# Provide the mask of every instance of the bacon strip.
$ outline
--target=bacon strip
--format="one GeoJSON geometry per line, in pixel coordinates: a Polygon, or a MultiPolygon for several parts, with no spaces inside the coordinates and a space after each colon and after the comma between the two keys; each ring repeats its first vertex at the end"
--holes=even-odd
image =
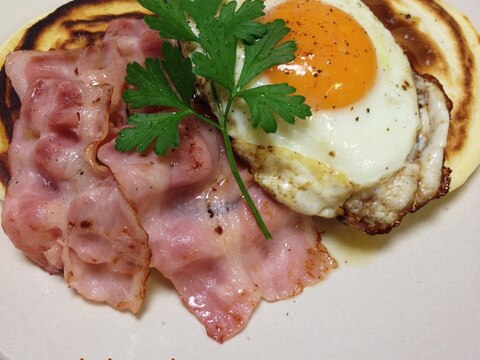
{"type": "Polygon", "coordinates": [[[149,272],[150,253],[147,242],[147,235],[138,222],[132,209],[120,191],[108,168],[96,162],[96,150],[108,133],[109,108],[112,92],[111,85],[87,86],[80,82],[56,80],[37,80],[26,90],[20,117],[15,124],[14,135],[8,154],[12,177],[6,195],[2,217],[4,230],[17,247],[43,268],[52,273],[63,271],[68,284],[88,299],[106,302],[117,308],[137,312],[143,300],[146,280],[149,272]]]}
{"type": "Polygon", "coordinates": [[[16,121],[13,139],[8,153],[11,175],[11,179],[7,192],[2,216],[4,229],[15,245],[40,266],[51,273],[63,273],[70,286],[88,299],[106,302],[117,308],[136,312],[140,309],[145,293],[145,283],[149,272],[150,256],[146,233],[139,224],[134,213],[107,167],[97,163],[96,154],[99,143],[112,136],[112,127],[123,123],[126,115],[126,106],[121,100],[121,94],[125,86],[124,80],[126,64],[131,61],[140,61],[160,47],[161,39],[142,22],[125,20],[112,23],[111,28],[101,46],[77,50],[44,52],[22,51],[9,55],[6,65],[8,74],[17,93],[22,100],[21,117],[16,121]]]}
{"type": "Polygon", "coordinates": [[[213,129],[194,120],[183,122],[180,148],[160,159],[152,153],[138,155],[117,153],[112,142],[101,147],[98,154],[101,161],[110,167],[127,197],[135,206],[142,224],[148,233],[150,246],[152,250],[152,265],[173,282],[185,305],[200,321],[206,328],[208,335],[221,343],[243,329],[256,305],[262,297],[270,301],[282,299],[297,295],[307,286],[318,282],[337,265],[320,243],[319,235],[311,218],[294,213],[270,198],[254,183],[250,174],[243,172],[249,191],[274,237],[272,241],[265,240],[240,193],[226,161],[224,148],[219,134],[213,129]]]}
{"type": "Polygon", "coordinates": [[[180,147],[161,159],[150,152],[140,155],[119,153],[114,148],[114,134],[124,124],[127,110],[121,99],[127,60],[142,62],[147,54],[159,56],[160,40],[151,33],[142,22],[120,20],[112,23],[100,47],[73,51],[19,52],[10,56],[7,67],[13,83],[23,100],[22,115],[15,125],[14,139],[9,154],[12,167],[12,182],[8,188],[3,216],[5,230],[17,247],[43,268],[53,273],[63,271],[67,282],[86,298],[107,302],[116,307],[137,312],[142,302],[149,265],[155,267],[174,284],[185,305],[200,321],[214,340],[223,342],[243,329],[257,304],[262,298],[273,301],[297,295],[307,286],[319,282],[336,264],[321,243],[319,235],[311,218],[299,215],[272,200],[254,183],[251,175],[244,169],[242,175],[256,204],[274,237],[272,241],[265,240],[241,195],[227,163],[221,137],[217,131],[193,119],[182,122],[180,147]]]}

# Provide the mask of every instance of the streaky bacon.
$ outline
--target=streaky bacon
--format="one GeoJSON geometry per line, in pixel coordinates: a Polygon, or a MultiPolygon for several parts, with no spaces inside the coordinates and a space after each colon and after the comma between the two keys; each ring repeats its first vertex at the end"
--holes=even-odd
{"type": "Polygon", "coordinates": [[[18,96],[22,99],[27,89],[31,83],[38,79],[77,80],[93,85],[108,84],[113,86],[112,102],[110,112],[116,116],[125,118],[125,105],[120,97],[125,88],[126,64],[135,61],[143,64],[146,57],[157,57],[161,56],[160,50],[162,42],[156,31],[150,29],[143,20],[119,19],[110,22],[102,43],[97,46],[91,46],[83,49],[42,51],[19,51],[9,54],[5,62],[6,71],[18,96]]]}
{"type": "Polygon", "coordinates": [[[125,122],[127,108],[121,99],[127,61],[143,62],[146,56],[160,57],[161,39],[141,21],[121,19],[112,22],[100,46],[71,51],[17,52],[7,58],[7,70],[17,92],[24,100],[22,115],[16,124],[11,149],[12,182],[9,186],[3,214],[3,226],[16,246],[43,268],[53,273],[62,271],[69,284],[87,298],[105,301],[117,307],[137,311],[143,297],[149,254],[146,250],[145,229],[152,254],[151,265],[172,281],[185,305],[200,321],[214,340],[223,342],[243,329],[257,304],[263,298],[270,302],[299,294],[304,287],[320,281],[336,264],[323,246],[312,219],[295,213],[274,201],[257,186],[246,169],[242,169],[242,176],[274,239],[267,242],[259,230],[242,196],[227,164],[223,142],[217,131],[193,119],[185,120],[181,125],[181,142],[179,148],[160,158],[148,151],[144,154],[120,153],[114,149],[114,134],[125,122]],[[55,96],[54,87],[66,89],[55,96]],[[82,120],[87,125],[79,132],[79,124],[82,120]]]}
{"type": "Polygon", "coordinates": [[[113,21],[107,38],[98,46],[77,50],[40,52],[36,51],[21,51],[10,54],[6,62],[6,70],[18,95],[22,100],[22,114],[15,124],[14,134],[9,151],[11,179],[7,192],[3,212],[3,228],[16,246],[41,267],[51,273],[63,272],[70,286],[89,299],[106,302],[117,308],[138,312],[143,301],[146,281],[149,272],[150,252],[147,242],[147,236],[107,167],[97,163],[96,152],[100,142],[111,136],[112,125],[123,124],[126,114],[126,106],[120,98],[125,85],[126,63],[133,61],[141,61],[155,49],[160,49],[161,39],[141,21],[113,21]],[[128,44],[134,44],[135,37],[140,45],[128,50],[128,44]]]}
{"type": "Polygon", "coordinates": [[[150,253],[145,232],[138,222],[135,214],[120,190],[108,168],[98,163],[96,159],[97,148],[109,132],[109,108],[112,92],[111,85],[93,86],[85,85],[81,82],[66,80],[37,80],[27,90],[23,99],[20,118],[16,121],[13,138],[8,154],[11,167],[11,178],[4,204],[2,217],[4,230],[18,248],[50,273],[62,270],[69,285],[86,298],[106,302],[117,308],[137,312],[143,300],[146,280],[149,272],[150,253]]]}
{"type": "Polygon", "coordinates": [[[149,235],[149,241],[152,252],[152,265],[173,282],[185,305],[200,321],[206,328],[208,335],[221,343],[243,329],[256,305],[262,297],[270,301],[287,298],[299,294],[304,287],[320,281],[336,264],[320,242],[320,238],[312,219],[295,213],[271,199],[254,183],[251,175],[245,170],[241,172],[251,194],[273,236],[273,240],[269,241],[264,238],[239,190],[228,165],[222,140],[217,131],[195,120],[190,119],[183,122],[181,129],[181,140],[179,149],[170,152],[164,157],[158,157],[151,152],[144,154],[122,154],[115,150],[113,141],[103,146],[98,151],[99,159],[110,167],[127,197],[134,204],[140,220],[149,235]]]}

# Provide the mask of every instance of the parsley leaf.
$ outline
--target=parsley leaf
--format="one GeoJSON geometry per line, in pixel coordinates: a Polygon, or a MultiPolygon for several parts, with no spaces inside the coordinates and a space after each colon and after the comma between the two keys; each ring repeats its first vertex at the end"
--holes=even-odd
{"type": "Polygon", "coordinates": [[[162,65],[158,59],[147,58],[146,61],[146,68],[135,62],[127,65],[127,74],[126,81],[130,84],[139,88],[126,90],[123,94],[123,98],[132,108],[136,109],[148,106],[156,106],[158,105],[174,107],[180,109],[190,108],[176,93],[170,85],[163,71],[162,65]]]}
{"type": "Polygon", "coordinates": [[[157,113],[148,114],[138,113],[133,115],[128,118],[128,124],[133,126],[125,128],[120,131],[116,140],[116,149],[122,151],[130,151],[134,149],[140,153],[144,152],[153,141],[154,143],[154,152],[158,155],[165,155],[170,148],[177,148],[179,145],[179,132],[178,127],[180,122],[185,116],[189,115],[189,112],[157,113]]]}
{"type": "Polygon", "coordinates": [[[296,44],[292,41],[288,41],[276,47],[276,45],[289,31],[283,20],[276,20],[266,25],[267,31],[266,35],[251,44],[245,45],[245,56],[244,65],[238,83],[238,88],[243,88],[255,77],[270,67],[285,63],[292,61],[296,57],[292,54],[296,49],[296,44]]]}
{"type": "Polygon", "coordinates": [[[237,95],[243,98],[249,106],[253,127],[257,129],[259,125],[268,133],[274,133],[277,129],[277,122],[273,113],[277,114],[287,122],[291,124],[295,124],[295,117],[304,118],[311,115],[310,108],[304,102],[305,98],[299,95],[287,96],[295,92],[295,88],[291,87],[286,84],[276,84],[272,85],[266,85],[260,86],[246,90],[237,95]]]}
{"type": "Polygon", "coordinates": [[[150,28],[159,31],[161,37],[167,39],[173,39],[181,41],[196,41],[196,36],[189,25],[184,13],[183,0],[156,1],[154,0],[138,0],[140,5],[157,15],[155,16],[148,16],[144,18],[150,28]]]}
{"type": "Polygon", "coordinates": [[[200,33],[207,31],[209,29],[205,27],[208,23],[208,21],[215,17],[215,15],[219,7],[223,0],[181,0],[182,2],[183,10],[190,15],[195,22],[196,27],[197,26],[200,33]]]}
{"type": "Polygon", "coordinates": [[[128,64],[126,81],[135,88],[124,91],[124,99],[133,109],[148,106],[159,106],[172,108],[156,114],[139,113],[129,117],[128,122],[130,126],[121,130],[116,141],[116,148],[121,151],[145,151],[152,145],[156,154],[163,155],[171,148],[179,146],[179,125],[183,118],[193,115],[219,130],[225,142],[225,150],[232,173],[259,227],[267,239],[271,236],[238,171],[228,133],[229,115],[236,98],[241,98],[248,104],[253,127],[260,127],[269,133],[277,131],[277,118],[293,124],[296,118],[305,118],[311,115],[309,107],[304,104],[304,97],[293,94],[296,90],[287,84],[265,85],[249,89],[249,85],[255,77],[270,67],[294,60],[295,43],[291,41],[279,43],[289,30],[282,19],[265,24],[255,21],[263,15],[264,0],[245,0],[239,7],[235,0],[223,4],[223,0],[137,0],[142,5],[155,14],[144,18],[151,28],[157,30],[162,38],[186,42],[190,53],[189,57],[183,58],[179,47],[165,41],[162,47],[163,60],[147,59],[143,68],[139,63],[128,64]],[[205,78],[210,87],[218,123],[195,111],[190,104],[197,76],[205,78]],[[237,62],[237,54],[244,48],[244,60],[241,64],[237,62]]]}
{"type": "Polygon", "coordinates": [[[120,131],[116,141],[116,149],[122,151],[130,151],[134,149],[138,152],[144,152],[153,141],[156,155],[165,155],[169,148],[176,148],[179,144],[179,136],[178,125],[183,118],[196,113],[191,109],[190,103],[194,90],[196,79],[192,71],[192,64],[189,58],[185,59],[181,56],[180,48],[165,41],[162,46],[162,53],[164,57],[161,63],[158,59],[147,59],[144,67],[137,63],[128,64],[126,82],[138,88],[126,90],[123,95],[124,100],[133,108],[139,108],[147,106],[161,106],[173,108],[181,111],[165,112],[150,114],[137,113],[128,118],[127,123],[133,126],[124,128],[120,131]]]}
{"type": "Polygon", "coordinates": [[[236,52],[237,40],[232,34],[228,34],[225,25],[214,19],[211,19],[208,24],[209,31],[205,33],[201,33],[198,40],[205,52],[195,51],[191,56],[192,61],[195,66],[194,73],[198,75],[206,78],[221,85],[232,92],[234,88],[234,77],[236,58],[236,52]]]}
{"type": "MultiPolygon", "coordinates": [[[[195,1],[185,0],[186,7],[198,27],[199,33],[197,41],[203,51],[197,51],[192,54],[192,61],[195,65],[194,72],[199,76],[204,77],[221,85],[232,93],[235,87],[235,74],[236,56],[238,40],[242,39],[249,43],[262,36],[267,32],[266,26],[253,20],[263,15],[264,3],[259,0],[247,0],[235,11],[237,4],[234,0],[221,6],[218,18],[211,11],[211,7],[207,6],[205,11],[197,5],[195,1]]],[[[213,3],[217,0],[207,0],[207,4],[213,3]]]]}
{"type": "Polygon", "coordinates": [[[249,43],[253,43],[258,38],[264,35],[267,31],[265,25],[254,21],[255,19],[264,15],[263,8],[264,10],[264,5],[262,1],[256,0],[251,1],[245,1],[236,12],[235,11],[237,4],[234,0],[224,5],[221,10],[219,16],[219,22],[225,24],[227,31],[235,36],[236,38],[241,39],[249,43]]]}
{"type": "Polygon", "coordinates": [[[179,46],[174,46],[166,41],[162,46],[162,53],[164,58],[162,62],[162,65],[177,92],[185,104],[190,107],[191,98],[193,94],[196,81],[196,78],[192,71],[192,64],[189,58],[183,59],[179,46]]]}

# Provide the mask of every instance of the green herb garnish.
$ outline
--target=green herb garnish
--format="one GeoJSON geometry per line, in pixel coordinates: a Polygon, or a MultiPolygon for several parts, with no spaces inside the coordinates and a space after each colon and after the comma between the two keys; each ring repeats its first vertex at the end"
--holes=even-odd
{"type": "Polygon", "coordinates": [[[196,45],[197,49],[187,58],[183,58],[179,47],[165,41],[162,47],[163,60],[147,59],[144,67],[138,63],[128,64],[126,81],[137,88],[124,91],[124,99],[133,109],[148,106],[163,106],[176,109],[172,111],[153,114],[135,114],[129,117],[128,122],[131,126],[121,130],[116,141],[116,150],[144,152],[153,142],[154,152],[160,156],[179,145],[179,123],[184,117],[193,115],[216,128],[222,133],[230,168],[246,201],[258,225],[268,240],[271,236],[239,174],[228,134],[228,115],[236,98],[242,98],[248,105],[253,127],[260,127],[269,133],[276,132],[278,117],[293,125],[295,118],[305,118],[311,115],[310,109],[304,102],[304,97],[293,94],[296,89],[285,84],[265,85],[248,89],[248,84],[258,75],[270,67],[294,60],[295,42],[289,41],[278,44],[289,31],[282,19],[265,24],[254,21],[265,14],[263,0],[245,0],[239,8],[235,1],[224,3],[220,0],[137,0],[142,6],[153,12],[156,16],[147,16],[145,20],[151,28],[157,30],[163,39],[172,39],[196,45]],[[218,119],[217,123],[197,112],[191,107],[191,98],[194,92],[197,76],[205,78],[209,83],[214,103],[214,111],[218,119]],[[244,54],[243,66],[236,77],[237,51],[239,47],[243,48],[244,54]]]}

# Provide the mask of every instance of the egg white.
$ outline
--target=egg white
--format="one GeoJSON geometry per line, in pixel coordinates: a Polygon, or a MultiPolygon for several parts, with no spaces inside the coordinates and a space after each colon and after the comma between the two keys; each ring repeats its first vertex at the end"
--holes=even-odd
{"type": "MultiPolygon", "coordinates": [[[[312,112],[311,118],[297,121],[294,126],[279,120],[277,133],[269,134],[252,127],[247,107],[241,100],[237,101],[230,118],[230,133],[236,150],[251,166],[257,181],[275,197],[293,209],[306,214],[330,217],[338,215],[341,205],[353,193],[390,177],[403,167],[416,141],[420,126],[420,121],[417,94],[414,84],[414,76],[409,63],[401,48],[396,44],[391,34],[362,2],[355,0],[321,0],[341,9],[355,18],[365,30],[374,45],[377,62],[375,85],[362,99],[346,107],[312,112]]],[[[250,85],[253,87],[269,83],[267,76],[260,76],[250,85]]],[[[266,0],[266,11],[278,4],[284,0],[266,0]]]]}

